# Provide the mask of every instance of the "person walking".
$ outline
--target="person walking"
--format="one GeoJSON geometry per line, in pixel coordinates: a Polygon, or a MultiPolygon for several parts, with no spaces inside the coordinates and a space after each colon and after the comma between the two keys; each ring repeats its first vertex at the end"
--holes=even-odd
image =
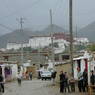
{"type": "Polygon", "coordinates": [[[57,72],[55,71],[53,71],[52,74],[53,85],[55,85],[55,81],[56,75],[57,72]]]}
{"type": "Polygon", "coordinates": [[[4,79],[1,73],[0,76],[0,85],[1,87],[0,92],[1,90],[4,94],[5,89],[4,88],[4,79]]]}
{"type": "Polygon", "coordinates": [[[22,77],[20,73],[20,71],[17,76],[18,85],[21,86],[22,81],[22,77]]]}
{"type": "Polygon", "coordinates": [[[59,76],[60,78],[60,93],[63,93],[64,91],[64,84],[65,76],[63,72],[64,71],[61,71],[59,76]]]}
{"type": "Polygon", "coordinates": [[[90,80],[92,85],[94,85],[95,83],[95,77],[93,69],[91,72],[90,80]]]}
{"type": "Polygon", "coordinates": [[[78,84],[79,92],[82,92],[83,90],[83,74],[80,69],[79,67],[78,69],[78,84]]]}
{"type": "Polygon", "coordinates": [[[32,72],[33,71],[29,72],[29,79],[32,80],[32,72]]]}

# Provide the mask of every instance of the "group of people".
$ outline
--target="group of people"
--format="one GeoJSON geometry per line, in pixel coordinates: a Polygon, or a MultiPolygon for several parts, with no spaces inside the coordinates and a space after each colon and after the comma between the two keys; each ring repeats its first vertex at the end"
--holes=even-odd
{"type": "MultiPolygon", "coordinates": [[[[61,93],[66,92],[67,88],[68,90],[68,92],[75,92],[75,84],[76,80],[75,82],[74,78],[70,80],[69,78],[68,80],[68,76],[66,71],[64,74],[62,70],[60,73],[60,91],[61,93]]],[[[78,86],[79,92],[84,92],[88,90],[87,87],[88,89],[87,85],[88,87],[88,79],[87,70],[85,69],[83,73],[81,72],[79,68],[78,69],[78,76],[77,74],[78,77],[78,81],[77,79],[78,83],[78,86]]]]}
{"type": "Polygon", "coordinates": [[[23,74],[23,77],[28,80],[30,80],[28,79],[32,80],[32,75],[33,77],[32,72],[33,71],[28,72],[27,70],[26,73],[23,74]]]}
{"type": "MultiPolygon", "coordinates": [[[[88,76],[87,69],[84,69],[84,72],[81,72],[80,68],[78,68],[78,84],[79,92],[87,92],[88,90],[88,76]]],[[[89,75],[90,79],[90,83],[91,85],[95,85],[95,73],[92,69],[90,76],[89,75]]]]}
{"type": "MultiPolygon", "coordinates": [[[[68,77],[67,72],[65,72],[61,71],[60,74],[60,92],[62,93],[67,91],[68,89],[68,92],[72,92],[70,91],[75,92],[75,80],[73,79],[69,80],[68,77]]],[[[79,68],[78,70],[78,86],[79,92],[85,92],[87,89],[88,82],[88,78],[86,70],[86,68],[82,74],[79,68]]]]}
{"type": "MultiPolygon", "coordinates": [[[[65,72],[61,71],[59,76],[60,78],[60,93],[66,92],[68,89],[68,92],[75,92],[75,85],[78,84],[78,88],[79,92],[84,92],[88,91],[88,76],[87,71],[85,68],[83,72],[81,72],[80,68],[76,69],[78,70],[78,75],[77,73],[78,80],[76,81],[75,82],[74,78],[69,79],[67,72],[65,72]]],[[[91,79],[91,84],[93,84],[94,86],[95,82],[95,75],[93,71],[91,73],[90,81],[91,79]]]]}
{"type": "Polygon", "coordinates": [[[66,92],[67,88],[69,93],[70,92],[69,83],[67,72],[65,72],[61,71],[59,76],[60,78],[60,93],[66,92]]]}
{"type": "Polygon", "coordinates": [[[87,70],[85,68],[83,72],[82,73],[79,67],[78,69],[78,76],[77,74],[78,78],[78,86],[79,92],[84,92],[88,91],[88,77],[87,70]]]}

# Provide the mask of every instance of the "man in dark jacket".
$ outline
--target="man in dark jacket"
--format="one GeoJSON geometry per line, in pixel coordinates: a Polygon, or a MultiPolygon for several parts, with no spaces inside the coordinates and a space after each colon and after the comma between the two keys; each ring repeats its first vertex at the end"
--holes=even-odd
{"type": "Polygon", "coordinates": [[[88,79],[87,70],[85,69],[83,73],[83,90],[84,92],[89,89],[88,88],[87,86],[88,84],[88,79]]]}
{"type": "Polygon", "coordinates": [[[63,93],[64,91],[64,86],[65,74],[64,75],[63,71],[61,71],[59,76],[60,78],[60,93],[63,93]]]}
{"type": "Polygon", "coordinates": [[[0,83],[1,87],[0,91],[1,89],[4,94],[4,79],[1,73],[0,75],[0,83]]]}

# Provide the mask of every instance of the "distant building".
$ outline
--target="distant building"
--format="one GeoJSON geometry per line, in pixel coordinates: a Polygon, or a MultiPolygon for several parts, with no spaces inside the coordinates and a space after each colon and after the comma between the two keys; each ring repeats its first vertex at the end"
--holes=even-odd
{"type": "Polygon", "coordinates": [[[63,39],[55,39],[54,41],[55,45],[56,43],[58,47],[55,47],[54,49],[55,53],[60,53],[64,51],[65,51],[67,45],[68,47],[69,43],[69,42],[63,39]]]}
{"type": "Polygon", "coordinates": [[[9,49],[13,49],[16,50],[21,48],[22,47],[28,47],[30,45],[28,43],[24,43],[22,44],[14,42],[10,42],[8,43],[7,44],[6,49],[11,50],[9,49]]]}
{"type": "Polygon", "coordinates": [[[65,32],[61,33],[54,33],[53,36],[54,36],[56,40],[61,39],[63,39],[67,41],[70,41],[70,35],[67,33],[63,33],[65,32]]]}
{"type": "Polygon", "coordinates": [[[88,44],[89,42],[88,38],[74,38],[74,44],[79,45],[88,44]]]}
{"type": "Polygon", "coordinates": [[[51,37],[49,36],[32,36],[31,38],[30,36],[29,42],[29,46],[31,46],[33,48],[37,48],[42,47],[42,48],[46,46],[50,46],[48,45],[51,44],[51,37]]]}
{"type": "MultiPolygon", "coordinates": [[[[51,36],[32,36],[29,38],[29,42],[25,43],[23,43],[23,45],[19,43],[13,42],[11,42],[7,43],[6,49],[11,50],[9,49],[14,49],[14,50],[18,49],[22,47],[30,47],[35,49],[40,48],[50,47],[52,43],[51,38],[51,36]]],[[[68,47],[70,43],[70,35],[65,33],[54,33],[53,36],[53,41],[54,49],[54,53],[60,53],[64,51],[65,51],[66,47],[68,47]]],[[[74,43],[75,45],[79,45],[88,44],[89,42],[88,38],[74,38],[74,43]]]]}

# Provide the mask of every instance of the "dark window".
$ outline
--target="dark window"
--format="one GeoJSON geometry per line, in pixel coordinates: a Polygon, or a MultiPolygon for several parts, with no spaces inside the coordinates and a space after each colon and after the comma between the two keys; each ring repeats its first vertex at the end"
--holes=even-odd
{"type": "Polygon", "coordinates": [[[62,55],[62,60],[69,60],[69,55],[62,55]]]}

